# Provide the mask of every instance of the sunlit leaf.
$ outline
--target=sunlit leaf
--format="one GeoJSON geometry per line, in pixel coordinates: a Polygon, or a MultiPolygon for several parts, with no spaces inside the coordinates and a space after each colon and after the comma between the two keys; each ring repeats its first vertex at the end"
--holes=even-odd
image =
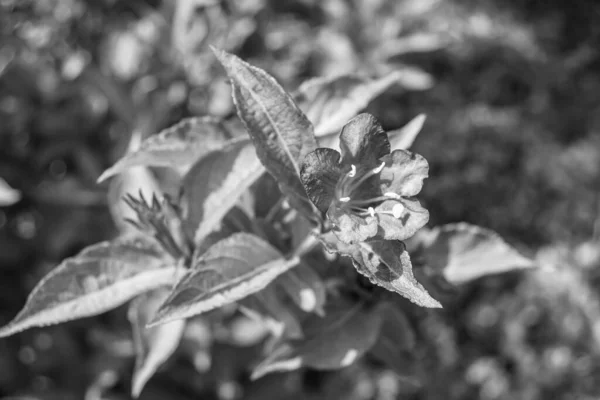
{"type": "Polygon", "coordinates": [[[322,279],[306,262],[301,264],[278,277],[275,283],[280,286],[303,311],[310,312],[314,312],[323,316],[323,307],[325,303],[326,290],[322,279]]]}
{"type": "Polygon", "coordinates": [[[183,203],[188,210],[187,214],[186,223],[195,243],[199,244],[218,224],[227,213],[234,206],[241,196],[264,172],[264,168],[258,159],[252,143],[248,139],[233,142],[224,148],[210,153],[192,167],[183,180],[183,203]]]}
{"type": "Polygon", "coordinates": [[[375,342],[378,336],[381,323],[381,317],[379,313],[374,312],[363,305],[356,305],[345,307],[338,307],[332,310],[328,307],[325,317],[319,317],[314,315],[305,322],[305,338],[301,340],[292,340],[279,343],[270,353],[265,360],[258,365],[251,376],[255,379],[275,371],[291,371],[305,366],[321,370],[328,370],[342,368],[351,364],[365,353],[375,342]]]}
{"type": "Polygon", "coordinates": [[[165,300],[169,293],[168,288],[160,288],[141,295],[132,301],[129,307],[128,317],[132,325],[133,338],[136,351],[136,362],[132,385],[132,397],[137,398],[145,385],[158,369],[173,353],[177,349],[185,327],[185,320],[179,320],[151,328],[146,328],[147,324],[154,315],[161,303],[165,300]]]}
{"type": "Polygon", "coordinates": [[[103,242],[88,247],[74,257],[65,259],[62,263],[42,279],[33,290],[21,312],[7,325],[0,330],[0,337],[5,337],[32,327],[45,326],[99,314],[117,307],[139,294],[163,285],[172,283],[177,273],[176,264],[157,243],[148,238],[141,236],[128,235],[111,241],[103,242]]]}
{"type": "Polygon", "coordinates": [[[312,215],[314,208],[307,198],[299,178],[299,165],[306,155],[316,148],[317,144],[311,123],[281,86],[266,72],[243,61],[234,55],[213,48],[215,54],[225,69],[231,81],[234,101],[240,118],[244,123],[254,143],[258,157],[271,175],[276,179],[283,193],[288,196],[291,204],[307,215],[312,215]]]}
{"type": "Polygon", "coordinates": [[[0,206],[8,206],[13,204],[19,201],[21,197],[20,192],[12,188],[4,179],[0,178],[0,206]]]}
{"type": "Polygon", "coordinates": [[[404,126],[402,128],[388,132],[388,135],[391,147],[392,150],[401,149],[407,150],[411,147],[422,128],[426,118],[425,114],[419,114],[404,126]]]}
{"type": "Polygon", "coordinates": [[[394,72],[378,79],[370,79],[355,75],[343,75],[339,76],[313,79],[301,84],[295,97],[300,107],[306,114],[315,127],[315,135],[319,137],[338,132],[348,121],[362,110],[373,100],[395,84],[398,80],[398,73],[394,72]]]}
{"type": "Polygon", "coordinates": [[[151,325],[187,318],[222,306],[239,300],[264,288],[275,278],[299,262],[298,258],[285,259],[278,251],[265,241],[251,234],[243,233],[237,233],[214,244],[204,254],[194,261],[192,268],[176,285],[169,297],[159,309],[151,325]]]}
{"type": "Polygon", "coordinates": [[[351,257],[354,265],[358,272],[367,277],[372,283],[380,286],[390,291],[398,293],[419,306],[433,308],[438,308],[442,305],[430,296],[426,289],[413,276],[411,260],[403,242],[399,241],[377,240],[349,245],[341,242],[331,233],[321,236],[322,242],[328,251],[351,257]]]}
{"type": "Polygon", "coordinates": [[[442,273],[448,282],[455,284],[461,284],[487,275],[534,267],[535,263],[530,259],[525,257],[503,240],[499,235],[492,231],[481,227],[464,223],[444,225],[433,229],[424,242],[423,256],[429,268],[442,273]]]}
{"type": "Polygon", "coordinates": [[[194,117],[181,120],[179,123],[152,136],[143,141],[138,149],[128,153],[99,177],[98,181],[101,182],[118,173],[135,166],[155,166],[181,168],[188,166],[195,162],[211,151],[219,148],[232,137],[219,120],[211,117],[194,117]]]}

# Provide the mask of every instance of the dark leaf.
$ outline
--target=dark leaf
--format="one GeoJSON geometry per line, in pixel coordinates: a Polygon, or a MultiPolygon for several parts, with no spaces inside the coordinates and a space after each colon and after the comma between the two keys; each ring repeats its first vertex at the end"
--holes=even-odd
{"type": "Polygon", "coordinates": [[[134,166],[157,166],[179,168],[191,165],[209,152],[220,147],[231,138],[231,134],[226,130],[219,120],[211,117],[195,117],[185,119],[173,126],[143,141],[139,149],[127,154],[100,176],[97,182],[101,182],[114,175],[134,166]]]}
{"type": "Polygon", "coordinates": [[[414,278],[410,257],[402,241],[395,241],[379,240],[354,244],[347,244],[338,240],[332,233],[327,233],[320,238],[328,251],[351,257],[357,271],[367,277],[372,283],[380,286],[390,291],[398,293],[419,306],[433,308],[440,308],[441,304],[430,296],[426,289],[414,278]]]}
{"type": "Polygon", "coordinates": [[[169,288],[160,288],[141,295],[132,301],[129,307],[128,317],[132,326],[133,337],[136,353],[136,362],[132,385],[132,397],[137,398],[145,385],[158,369],[176,350],[182,337],[185,325],[185,320],[179,320],[151,328],[146,328],[147,324],[154,315],[161,303],[165,300],[169,293],[169,288]]]}
{"type": "Polygon", "coordinates": [[[194,236],[194,241],[198,246],[206,236],[217,227],[222,218],[232,209],[242,194],[264,173],[264,168],[256,156],[255,150],[249,140],[244,139],[232,143],[222,149],[211,152],[192,167],[183,180],[183,205],[188,210],[185,220],[190,236],[194,236]]]}
{"type": "Polygon", "coordinates": [[[264,288],[275,278],[299,262],[298,258],[285,259],[279,252],[268,243],[254,235],[245,233],[237,233],[211,246],[204,254],[194,261],[192,268],[177,284],[168,298],[159,309],[156,316],[150,324],[154,325],[191,317],[239,300],[264,288]]]}
{"type": "Polygon", "coordinates": [[[88,247],[76,256],[65,260],[38,283],[30,295],[23,310],[6,326],[0,329],[0,337],[5,337],[32,327],[45,326],[99,314],[117,307],[139,294],[164,285],[172,284],[178,271],[173,261],[156,242],[143,236],[129,235],[88,247]]]}
{"type": "Polygon", "coordinates": [[[305,339],[281,342],[271,351],[269,356],[257,366],[252,375],[254,379],[276,371],[291,371],[305,366],[321,370],[327,370],[336,369],[348,366],[365,353],[375,342],[379,334],[381,319],[379,313],[374,312],[363,305],[340,307],[333,309],[329,305],[324,318],[314,315],[305,322],[305,339]]]}
{"type": "Polygon", "coordinates": [[[535,263],[530,259],[523,256],[503,240],[499,235],[492,231],[481,227],[464,223],[450,224],[435,228],[427,236],[423,244],[423,255],[427,264],[430,268],[443,274],[447,281],[454,284],[461,284],[487,275],[534,267],[535,263]]]}
{"type": "Polygon", "coordinates": [[[393,303],[387,302],[380,305],[377,310],[381,315],[383,321],[378,339],[374,345],[369,351],[371,355],[388,366],[392,370],[402,377],[404,381],[412,384],[418,386],[419,382],[414,377],[416,374],[416,363],[413,354],[416,343],[415,333],[404,313],[393,303]]]}
{"type": "Polygon", "coordinates": [[[301,325],[297,317],[289,305],[286,303],[277,289],[274,285],[269,285],[262,290],[244,299],[240,302],[243,311],[249,316],[259,320],[262,320],[276,337],[283,337],[296,339],[304,337],[301,325]]]}
{"type": "Polygon", "coordinates": [[[306,155],[317,147],[312,125],[292,99],[274,79],[264,71],[248,64],[235,56],[220,50],[212,49],[225,69],[232,82],[232,89],[234,100],[238,113],[253,141],[258,157],[271,175],[277,180],[283,193],[289,197],[291,203],[306,215],[311,215],[313,208],[307,197],[299,178],[300,170],[299,165],[306,155]]]}
{"type": "Polygon", "coordinates": [[[312,79],[302,84],[295,95],[296,100],[301,108],[315,127],[315,135],[319,137],[338,132],[346,123],[350,119],[362,110],[374,99],[384,92],[398,81],[398,73],[391,73],[381,78],[373,80],[363,77],[352,75],[345,75],[332,77],[312,79]]]}

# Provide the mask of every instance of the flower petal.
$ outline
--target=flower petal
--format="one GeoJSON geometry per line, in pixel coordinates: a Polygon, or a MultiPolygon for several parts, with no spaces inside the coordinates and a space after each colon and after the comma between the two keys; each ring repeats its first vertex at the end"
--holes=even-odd
{"type": "Polygon", "coordinates": [[[327,212],[328,219],[333,223],[334,227],[333,231],[340,241],[349,244],[358,243],[366,240],[376,235],[378,230],[378,225],[377,218],[369,216],[363,217],[347,212],[339,208],[334,203],[327,212]]]}
{"type": "Polygon", "coordinates": [[[321,212],[326,212],[333,201],[334,193],[336,185],[341,176],[340,153],[332,149],[326,148],[319,148],[308,154],[304,159],[301,169],[300,177],[309,198],[321,212]]]}
{"type": "Polygon", "coordinates": [[[379,159],[390,153],[390,145],[387,134],[382,128],[378,121],[371,114],[363,113],[350,120],[343,128],[340,135],[340,148],[344,165],[354,164],[360,169],[368,170],[376,167],[379,163],[379,159]]]}
{"type": "Polygon", "coordinates": [[[428,222],[429,218],[429,213],[416,199],[403,199],[399,200],[389,200],[385,201],[375,208],[379,221],[379,229],[377,233],[377,237],[387,240],[404,240],[412,236],[428,222]],[[396,205],[396,210],[397,216],[389,214],[382,214],[379,212],[393,212],[396,205]]]}
{"type": "Polygon", "coordinates": [[[410,197],[414,196],[420,192],[422,188],[424,179],[428,177],[428,164],[425,158],[418,154],[403,150],[396,150],[381,159],[385,162],[385,166],[381,172],[380,176],[381,188],[383,193],[392,192],[404,197],[410,197]]]}

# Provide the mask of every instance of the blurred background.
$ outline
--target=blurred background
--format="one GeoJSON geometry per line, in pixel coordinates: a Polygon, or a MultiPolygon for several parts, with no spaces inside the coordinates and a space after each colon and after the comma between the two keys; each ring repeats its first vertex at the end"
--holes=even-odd
{"type": "MultiPolygon", "coordinates": [[[[270,72],[289,92],[311,77],[351,72],[377,77],[394,70],[403,72],[399,83],[369,105],[368,111],[378,117],[386,129],[396,129],[421,112],[428,118],[412,149],[427,158],[432,168],[422,196],[431,214],[431,225],[465,220],[492,229],[545,267],[535,271],[487,278],[463,287],[455,301],[441,312],[415,322],[426,336],[430,380],[419,386],[398,378],[390,371],[367,360],[338,372],[303,371],[269,376],[251,383],[244,371],[259,352],[256,346],[235,346],[207,340],[206,326],[189,324],[180,350],[149,383],[141,399],[523,399],[600,399],[600,69],[600,4],[592,0],[445,0],[0,0],[0,324],[6,323],[19,311],[32,287],[57,263],[88,245],[114,236],[118,229],[111,216],[107,184],[96,185],[97,177],[130,147],[132,131],[146,137],[190,115],[227,116],[234,112],[227,80],[207,46],[221,47],[270,72]]],[[[126,307],[98,317],[30,331],[0,341],[0,398],[76,400],[129,399],[129,382],[134,359],[126,307]]]]}

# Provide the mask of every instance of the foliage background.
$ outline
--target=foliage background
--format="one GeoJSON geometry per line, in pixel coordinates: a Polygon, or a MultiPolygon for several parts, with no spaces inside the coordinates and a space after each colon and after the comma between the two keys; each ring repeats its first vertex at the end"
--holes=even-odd
{"type": "MultiPolygon", "coordinates": [[[[375,73],[394,67],[404,71],[403,85],[391,89],[368,107],[388,129],[398,128],[420,112],[429,117],[413,148],[427,158],[432,168],[422,196],[431,214],[431,224],[465,221],[492,228],[543,266],[538,271],[487,278],[463,287],[443,311],[414,322],[429,336],[417,341],[431,379],[418,389],[369,360],[338,372],[320,373],[309,371],[270,376],[251,383],[242,371],[258,350],[215,344],[208,355],[198,350],[199,327],[190,326],[182,348],[148,385],[141,399],[235,398],[464,399],[597,399],[600,395],[600,329],[599,268],[600,201],[599,38],[600,6],[590,0],[562,1],[381,0],[365,2],[346,0],[307,0],[199,1],[196,13],[167,1],[4,0],[0,2],[0,176],[23,194],[20,202],[0,209],[0,323],[5,323],[20,309],[33,285],[53,266],[83,247],[115,235],[105,185],[96,185],[96,178],[124,152],[134,131],[145,137],[189,115],[227,115],[233,111],[227,83],[207,44],[223,46],[273,74],[289,91],[309,77],[352,71],[375,73]]],[[[0,396],[19,395],[42,399],[128,399],[133,350],[124,308],[98,317],[31,331],[0,341],[0,396]]]]}

